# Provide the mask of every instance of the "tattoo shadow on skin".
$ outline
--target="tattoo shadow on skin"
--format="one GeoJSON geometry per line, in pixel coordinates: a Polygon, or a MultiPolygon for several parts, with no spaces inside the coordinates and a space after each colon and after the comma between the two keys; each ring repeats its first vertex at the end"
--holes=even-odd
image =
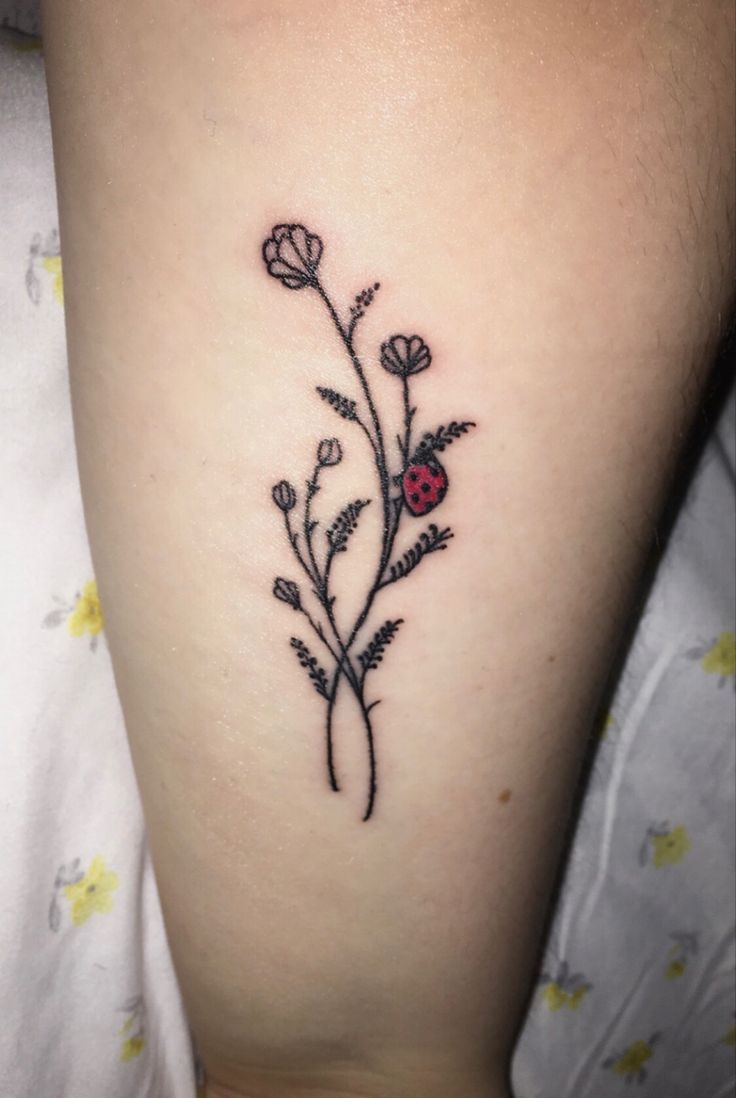
{"type": "Polygon", "coordinates": [[[367,676],[378,668],[404,622],[404,618],[386,618],[363,647],[358,641],[379,593],[408,576],[427,556],[446,549],[454,532],[431,522],[402,554],[394,556],[394,547],[402,522],[425,517],[443,502],[448,490],[448,476],[437,456],[476,425],[472,422],[455,420],[414,437],[413,425],[417,411],[410,388],[412,379],[431,366],[432,355],[424,339],[417,335],[394,334],[381,343],[377,356],[382,368],[397,379],[403,394],[403,421],[396,436],[400,464],[394,469],[386,446],[387,430],[354,339],[361,320],[373,303],[380,288],[378,281],[357,294],[342,316],[319,278],[324,241],[299,223],[276,225],[261,247],[267,272],[289,290],[311,290],[327,311],[346,357],[356,395],[347,395],[327,387],[316,385],[316,393],[340,418],[365,436],[374,466],[382,516],[381,543],[375,573],[362,600],[362,608],[348,628],[337,622],[334,575],[337,558],[346,553],[358,528],[361,514],[374,501],[360,498],[349,501],[326,526],[315,516],[314,501],[329,470],[343,461],[343,449],[338,437],[322,439],[317,445],[314,465],[301,498],[291,481],[284,479],[272,487],[272,500],[283,516],[285,535],[308,585],[307,595],[294,580],[280,576],[274,580],[273,595],[303,617],[329,660],[329,673],[300,638],[292,635],[290,645],[325,706],[325,743],[327,776],[331,790],[340,791],[334,751],[334,709],[342,680],[355,698],[364,728],[368,760],[368,794],[362,819],[367,822],[374,814],[378,785],[376,750],[372,712],[381,699],[369,701],[366,696],[367,676]]]}

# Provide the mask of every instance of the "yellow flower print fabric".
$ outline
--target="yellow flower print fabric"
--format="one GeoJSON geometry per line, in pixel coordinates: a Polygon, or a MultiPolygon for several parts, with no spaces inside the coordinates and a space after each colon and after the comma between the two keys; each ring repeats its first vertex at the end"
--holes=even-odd
{"type": "Polygon", "coordinates": [[[643,865],[650,863],[656,868],[660,869],[666,867],[678,865],[691,850],[691,842],[687,829],[682,825],[670,827],[669,823],[665,822],[660,824],[653,824],[647,829],[646,838],[642,846],[640,854],[640,860],[643,865]]]}
{"type": "Polygon", "coordinates": [[[654,1055],[655,1048],[659,1040],[660,1034],[654,1034],[647,1040],[636,1040],[625,1050],[608,1058],[603,1064],[604,1068],[610,1070],[630,1083],[635,1082],[641,1084],[646,1082],[648,1075],[647,1065],[654,1055]]]}
{"type": "Polygon", "coordinates": [[[85,584],[82,593],[77,596],[74,607],[68,619],[68,629],[70,634],[77,637],[89,634],[94,638],[102,631],[104,623],[98,595],[96,580],[92,580],[85,584]]]}
{"type": "Polygon", "coordinates": [[[666,978],[672,981],[681,979],[686,973],[691,960],[695,960],[698,950],[698,937],[695,933],[681,932],[674,932],[669,935],[674,944],[668,950],[665,972],[666,978]]]}
{"type": "Polygon", "coordinates": [[[108,914],[113,908],[113,893],[118,886],[118,876],[113,872],[108,870],[102,857],[97,856],[92,861],[87,871],[78,881],[64,886],[64,895],[70,906],[72,920],[75,926],[81,926],[94,914],[108,914]]]}
{"type": "Polygon", "coordinates": [[[591,990],[591,986],[580,973],[571,973],[566,961],[556,967],[553,974],[546,972],[542,973],[539,981],[544,1002],[548,1009],[553,1012],[566,1009],[571,1010],[577,1010],[591,990]]]}
{"type": "Polygon", "coordinates": [[[549,1009],[554,1011],[566,1008],[574,1010],[577,1009],[585,997],[588,989],[584,987],[579,987],[571,991],[566,991],[559,983],[553,982],[545,986],[543,994],[545,1002],[549,1009]]]}
{"type": "Polygon", "coordinates": [[[63,281],[59,234],[58,229],[54,228],[44,234],[35,231],[29,247],[25,279],[26,293],[34,305],[39,306],[43,303],[44,284],[47,283],[56,302],[63,306],[63,281]]]}
{"type": "MultiPolygon", "coordinates": [[[[105,619],[90,559],[77,471],[64,332],[64,269],[59,234],[43,56],[28,37],[0,35],[0,541],[0,1098],[193,1098],[195,1089],[190,1037],[168,950],[119,701],[105,642],[105,619]]],[[[34,31],[26,0],[0,0],[0,29],[21,19],[23,31],[34,31]]]]}
{"type": "Polygon", "coordinates": [[[59,303],[63,305],[63,279],[60,255],[43,256],[43,269],[50,274],[52,278],[51,285],[54,296],[59,303]]]}
{"type": "Polygon", "coordinates": [[[69,634],[74,637],[90,636],[89,646],[92,651],[96,650],[99,636],[104,628],[104,619],[98,593],[96,580],[92,579],[84,584],[82,590],[77,592],[72,600],[68,600],[55,595],[52,599],[57,605],[46,614],[42,622],[43,627],[49,629],[56,628],[65,623],[69,634]]]}
{"type": "Polygon", "coordinates": [[[73,926],[82,926],[95,914],[110,914],[114,905],[113,895],[119,884],[118,874],[108,868],[102,856],[97,855],[91,861],[86,871],[80,868],[80,859],[76,858],[68,865],[60,865],[54,882],[49,913],[49,926],[54,931],[59,931],[62,924],[63,910],[66,907],[73,926]]]}
{"type": "Polygon", "coordinates": [[[608,1098],[639,1092],[643,1098],[722,1098],[734,1089],[736,950],[734,946],[734,738],[736,708],[736,398],[732,393],[667,545],[616,687],[591,725],[587,783],[532,1005],[516,1051],[513,1069],[514,1092],[529,1098],[608,1098]]]}
{"type": "Polygon", "coordinates": [[[722,632],[711,641],[694,647],[687,652],[689,657],[698,661],[701,669],[708,675],[717,677],[718,687],[724,687],[729,680],[736,686],[736,632],[728,630],[722,632]]]}
{"type": "Polygon", "coordinates": [[[736,677],[736,633],[728,631],[722,633],[713,643],[701,660],[701,667],[706,673],[719,675],[724,678],[736,677]]]}
{"type": "Polygon", "coordinates": [[[130,1000],[120,1009],[128,1016],[119,1031],[119,1035],[122,1039],[120,1051],[120,1059],[122,1063],[127,1063],[139,1057],[145,1048],[145,1029],[146,1015],[143,997],[139,994],[130,1000]]]}
{"type": "Polygon", "coordinates": [[[653,862],[657,868],[680,863],[691,848],[690,840],[686,828],[680,825],[675,827],[660,834],[651,834],[651,841],[654,849],[653,862]]]}

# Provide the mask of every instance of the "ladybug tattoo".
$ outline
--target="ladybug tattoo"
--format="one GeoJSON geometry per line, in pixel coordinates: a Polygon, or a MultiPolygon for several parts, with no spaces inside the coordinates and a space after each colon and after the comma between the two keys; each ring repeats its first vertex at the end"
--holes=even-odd
{"type": "Polygon", "coordinates": [[[422,516],[433,510],[445,497],[448,487],[448,478],[445,469],[432,454],[420,450],[414,455],[402,476],[402,491],[407,508],[414,516],[422,516]]]}

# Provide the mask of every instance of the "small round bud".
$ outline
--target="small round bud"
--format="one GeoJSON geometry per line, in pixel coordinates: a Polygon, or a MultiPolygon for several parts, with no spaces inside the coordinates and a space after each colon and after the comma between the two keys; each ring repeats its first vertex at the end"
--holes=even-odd
{"type": "Polygon", "coordinates": [[[338,464],[342,459],[342,451],[341,446],[337,438],[330,438],[321,440],[318,447],[317,456],[317,461],[320,466],[333,466],[338,464]]]}
{"type": "Polygon", "coordinates": [[[286,603],[296,610],[301,610],[300,592],[298,586],[295,582],[279,577],[274,581],[273,593],[276,598],[286,603]]]}
{"type": "Polygon", "coordinates": [[[296,492],[291,483],[285,480],[281,480],[272,488],[272,497],[276,506],[285,512],[289,511],[296,505],[297,499],[296,492]]]}

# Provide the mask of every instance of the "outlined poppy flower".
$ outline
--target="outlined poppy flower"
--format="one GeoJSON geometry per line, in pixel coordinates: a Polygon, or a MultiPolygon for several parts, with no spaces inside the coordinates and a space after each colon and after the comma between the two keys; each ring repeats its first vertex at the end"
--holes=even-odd
{"type": "Polygon", "coordinates": [[[432,360],[429,348],[420,336],[416,335],[409,337],[397,334],[381,344],[381,364],[388,372],[401,377],[407,377],[418,373],[428,368],[432,360]]]}
{"type": "Polygon", "coordinates": [[[295,507],[297,500],[296,492],[291,483],[286,480],[280,480],[272,489],[272,498],[277,507],[284,512],[288,512],[295,507]]]}
{"type": "Polygon", "coordinates": [[[311,233],[302,224],[281,224],[272,228],[272,236],[264,242],[262,250],[263,257],[269,274],[278,279],[289,289],[299,289],[315,285],[317,280],[317,273],[323,249],[321,237],[311,233]]]}

